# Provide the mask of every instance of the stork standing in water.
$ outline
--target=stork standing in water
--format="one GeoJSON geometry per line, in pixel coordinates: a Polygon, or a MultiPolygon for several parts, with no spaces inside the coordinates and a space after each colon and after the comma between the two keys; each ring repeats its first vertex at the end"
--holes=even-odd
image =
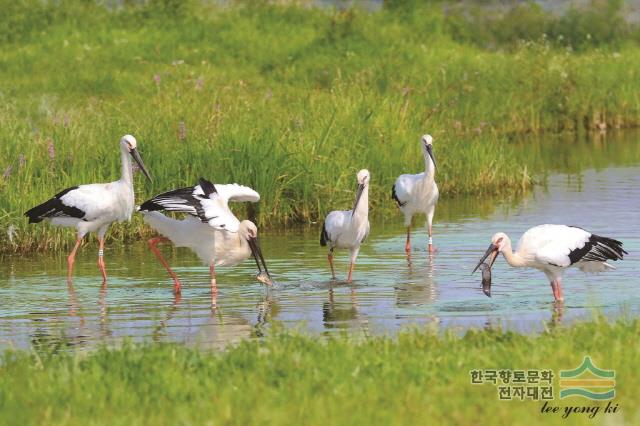
{"type": "Polygon", "coordinates": [[[157,248],[157,243],[170,241],[177,247],[191,248],[210,269],[212,295],[217,293],[215,266],[233,266],[253,255],[259,270],[257,279],[267,285],[273,285],[257,240],[257,226],[250,221],[246,220],[240,222],[228,207],[228,201],[247,202],[258,202],[260,198],[259,194],[251,188],[235,184],[226,185],[214,184],[200,177],[199,185],[174,190],[158,195],[142,204],[139,208],[146,222],[164,236],[150,239],[148,244],[174,281],[174,294],[181,294],[181,283],[157,248]],[[159,212],[160,210],[187,213],[187,218],[180,220],[167,217],[159,212]]]}
{"type": "Polygon", "coordinates": [[[571,226],[546,224],[534,227],[525,232],[518,243],[518,248],[516,252],[512,251],[511,239],[504,233],[496,233],[492,238],[492,242],[473,272],[489,257],[488,264],[490,269],[498,254],[502,253],[509,265],[513,267],[528,267],[540,270],[547,275],[556,301],[560,302],[564,300],[562,288],[562,276],[565,270],[573,265],[585,272],[602,272],[615,268],[605,261],[623,259],[623,254],[628,254],[622,247],[623,243],[617,240],[593,234],[581,228],[571,226]]]}
{"type": "Polygon", "coordinates": [[[107,278],[106,269],[103,257],[104,249],[104,238],[110,224],[116,221],[130,220],[134,207],[133,172],[131,158],[134,159],[146,177],[151,180],[150,176],[137,150],[137,141],[132,135],[124,135],[120,141],[120,146],[122,165],[122,176],[118,181],[102,184],[91,184],[76,186],[63,190],[47,201],[29,210],[25,214],[29,219],[29,223],[37,223],[46,219],[51,220],[51,224],[77,228],[77,241],[67,260],[68,268],[67,279],[71,282],[73,266],[76,254],[84,237],[87,233],[97,231],[99,243],[98,260],[98,265],[105,283],[107,278]]]}
{"type": "Polygon", "coordinates": [[[368,219],[368,195],[370,175],[368,170],[364,169],[357,173],[358,186],[354,206],[352,210],[348,211],[332,211],[326,217],[320,239],[321,246],[329,246],[328,259],[331,269],[333,279],[336,279],[333,261],[333,252],[335,248],[348,248],[350,252],[350,264],[348,273],[347,282],[352,282],[352,275],[356,259],[359,252],[361,243],[367,238],[370,230],[370,225],[368,219]]]}
{"type": "Polygon", "coordinates": [[[439,193],[435,178],[436,163],[432,147],[433,139],[431,135],[425,134],[421,140],[421,147],[425,163],[425,171],[418,174],[403,174],[398,177],[392,188],[392,196],[405,216],[405,225],[407,228],[407,234],[405,250],[408,255],[411,251],[411,245],[410,238],[412,217],[416,214],[426,214],[429,238],[428,247],[429,253],[433,253],[432,226],[432,222],[439,193]]]}

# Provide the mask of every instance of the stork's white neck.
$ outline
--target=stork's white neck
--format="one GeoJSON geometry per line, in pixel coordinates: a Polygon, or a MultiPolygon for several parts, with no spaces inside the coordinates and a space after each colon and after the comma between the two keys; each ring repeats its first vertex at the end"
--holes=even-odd
{"type": "Polygon", "coordinates": [[[507,239],[503,248],[502,253],[505,259],[510,266],[515,267],[521,267],[526,266],[526,259],[517,252],[513,252],[512,248],[511,241],[507,239]]]}
{"type": "Polygon", "coordinates": [[[354,212],[354,216],[357,216],[367,218],[368,216],[368,200],[369,184],[367,183],[364,188],[362,194],[354,212]]]}
{"type": "Polygon", "coordinates": [[[432,180],[434,179],[435,169],[435,165],[428,153],[424,153],[425,167],[425,180],[432,180]]]}
{"type": "Polygon", "coordinates": [[[121,150],[122,172],[120,180],[130,185],[133,185],[133,176],[131,156],[127,149],[121,146],[121,150]]]}

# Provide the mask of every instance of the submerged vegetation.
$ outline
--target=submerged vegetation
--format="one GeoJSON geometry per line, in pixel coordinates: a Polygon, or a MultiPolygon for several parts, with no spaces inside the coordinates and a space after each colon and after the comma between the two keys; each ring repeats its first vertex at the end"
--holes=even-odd
{"type": "MultiPolygon", "coordinates": [[[[252,211],[260,227],[315,221],[330,209],[350,204],[357,169],[370,168],[372,214],[392,211],[389,188],[398,173],[422,169],[419,138],[426,131],[435,136],[434,150],[438,161],[437,179],[443,198],[460,194],[515,193],[528,189],[540,171],[532,167],[538,163],[512,143],[515,134],[628,127],[640,125],[640,51],[636,29],[628,24],[604,27],[603,20],[619,18],[622,9],[618,2],[599,2],[581,12],[572,9],[570,31],[561,38],[553,17],[530,6],[519,8],[518,20],[539,20],[550,34],[517,31],[507,13],[495,14],[491,26],[475,9],[469,12],[456,3],[391,1],[379,12],[301,7],[300,2],[236,1],[227,6],[193,1],[124,2],[112,10],[95,2],[25,0],[0,2],[0,114],[0,251],[14,252],[69,244],[68,231],[46,226],[28,226],[22,212],[70,185],[117,179],[119,174],[118,139],[127,132],[135,135],[155,183],[137,182],[137,202],[163,190],[193,184],[201,174],[216,182],[240,182],[259,190],[263,199],[252,211]],[[594,14],[593,9],[607,3],[606,13],[594,14]],[[593,32],[580,37],[585,27],[593,32]]],[[[129,224],[112,227],[109,236],[117,240],[137,238],[146,232],[139,217],[129,224]]]]}
{"type": "Polygon", "coordinates": [[[622,320],[612,323],[598,320],[565,328],[552,328],[536,337],[491,329],[467,332],[463,337],[426,331],[406,331],[395,337],[331,337],[325,340],[289,333],[276,333],[262,339],[245,341],[222,352],[210,352],[175,344],[136,345],[127,344],[114,348],[103,347],[89,352],[55,353],[55,348],[37,347],[31,352],[5,351],[0,362],[0,424],[99,424],[106,421],[111,424],[476,424],[488,421],[493,424],[543,423],[564,424],[637,424],[640,419],[639,399],[637,391],[640,321],[622,320]],[[541,413],[542,401],[499,401],[497,388],[493,384],[471,385],[470,370],[549,370],[554,372],[552,405],[561,407],[559,413],[541,413]],[[604,414],[607,401],[598,402],[576,397],[559,400],[559,370],[570,370],[581,364],[584,356],[589,356],[598,367],[615,371],[616,413],[604,414]],[[573,413],[563,418],[565,406],[600,406],[600,412],[592,420],[589,413],[573,413]]]}

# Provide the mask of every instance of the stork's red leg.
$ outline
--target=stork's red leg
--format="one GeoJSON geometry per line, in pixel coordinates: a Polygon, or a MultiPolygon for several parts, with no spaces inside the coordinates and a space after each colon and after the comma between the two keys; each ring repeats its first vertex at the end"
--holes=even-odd
{"type": "Polygon", "coordinates": [[[347,283],[351,283],[352,281],[352,275],[354,267],[354,262],[350,263],[347,280],[347,283]]]}
{"type": "Polygon", "coordinates": [[[170,240],[165,237],[156,237],[149,240],[148,242],[150,249],[155,255],[161,263],[166,269],[169,275],[174,281],[174,294],[181,294],[181,284],[176,274],[173,272],[157,247],[157,244],[161,242],[169,242],[170,240]]]}
{"type": "Polygon", "coordinates": [[[328,260],[330,265],[332,277],[332,279],[336,279],[335,271],[333,263],[333,249],[331,249],[328,254],[328,260]]]}
{"type": "Polygon", "coordinates": [[[211,290],[212,294],[217,294],[217,284],[216,280],[215,269],[213,263],[210,266],[211,286],[211,290]]]}
{"type": "Polygon", "coordinates": [[[406,253],[410,253],[411,251],[411,246],[410,237],[411,227],[410,224],[407,228],[407,235],[405,247],[405,251],[406,253]]]}
{"type": "Polygon", "coordinates": [[[432,240],[432,226],[430,223],[428,226],[429,241],[428,239],[428,250],[431,255],[432,253],[433,255],[434,251],[432,240]]]}
{"type": "Polygon", "coordinates": [[[552,280],[550,283],[554,297],[554,300],[557,300],[557,286],[555,280],[552,280]]]}
{"type": "Polygon", "coordinates": [[[562,288],[560,279],[554,279],[551,283],[552,290],[554,295],[554,298],[556,302],[561,302],[564,300],[562,288]]]}
{"type": "Polygon", "coordinates": [[[77,251],[79,248],[83,237],[79,237],[77,240],[75,245],[73,249],[69,255],[67,259],[68,268],[67,275],[67,281],[70,282],[72,281],[72,276],[73,266],[74,264],[77,251]]]}
{"type": "Polygon", "coordinates": [[[107,279],[106,268],[104,260],[104,238],[100,238],[99,241],[98,263],[98,266],[101,272],[103,279],[103,283],[106,283],[107,279]]]}
{"type": "Polygon", "coordinates": [[[564,297],[563,293],[562,284],[561,278],[559,278],[555,281],[557,282],[558,296],[556,299],[557,301],[562,302],[564,301],[564,297]]]}

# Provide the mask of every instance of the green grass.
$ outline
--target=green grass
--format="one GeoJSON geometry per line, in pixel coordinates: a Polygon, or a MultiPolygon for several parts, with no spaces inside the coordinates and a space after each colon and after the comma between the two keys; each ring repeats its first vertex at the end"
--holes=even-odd
{"type": "MultiPolygon", "coordinates": [[[[469,371],[475,369],[552,369],[555,374],[578,367],[585,355],[590,355],[599,368],[616,370],[615,403],[619,404],[620,413],[596,416],[596,424],[637,424],[640,420],[637,385],[639,381],[640,321],[620,320],[612,324],[597,318],[592,322],[550,329],[537,336],[492,330],[470,331],[461,337],[424,331],[406,331],[395,337],[333,337],[322,339],[285,332],[273,334],[261,340],[245,341],[222,352],[210,352],[173,344],[138,345],[126,344],[116,348],[102,348],[84,353],[54,353],[48,348],[4,353],[0,363],[0,423],[7,424],[288,424],[525,424],[594,424],[583,414],[573,414],[566,420],[559,414],[540,414],[541,401],[499,401],[494,385],[471,385],[469,371]]],[[[558,380],[556,376],[552,404],[560,407],[606,405],[581,398],[559,399],[558,380]]]]}
{"type": "MultiPolygon", "coordinates": [[[[582,45],[579,54],[553,42],[538,39],[506,44],[504,49],[485,49],[459,35],[462,24],[443,12],[442,3],[411,7],[409,2],[394,2],[377,14],[354,9],[338,11],[254,2],[239,2],[229,7],[202,6],[195,2],[154,1],[110,11],[91,2],[0,1],[0,9],[11,11],[0,16],[0,163],[0,221],[0,253],[68,246],[71,233],[48,226],[28,226],[22,212],[70,185],[116,179],[119,174],[118,139],[127,132],[135,135],[155,183],[137,183],[137,202],[161,191],[194,183],[200,175],[218,182],[239,182],[256,188],[263,198],[256,210],[258,226],[278,226],[319,220],[327,211],[351,204],[356,170],[366,167],[372,171],[371,202],[373,215],[390,214],[395,207],[388,197],[391,184],[400,172],[418,172],[423,167],[418,139],[425,131],[434,135],[441,197],[465,194],[513,194],[527,190],[542,171],[531,166],[536,163],[511,142],[517,134],[636,126],[640,123],[640,49],[629,32],[612,38],[611,44],[582,45]],[[15,229],[11,243],[6,230],[15,229]]],[[[138,238],[147,232],[138,217],[132,224],[113,226],[109,237],[117,242],[138,238]]]]}

